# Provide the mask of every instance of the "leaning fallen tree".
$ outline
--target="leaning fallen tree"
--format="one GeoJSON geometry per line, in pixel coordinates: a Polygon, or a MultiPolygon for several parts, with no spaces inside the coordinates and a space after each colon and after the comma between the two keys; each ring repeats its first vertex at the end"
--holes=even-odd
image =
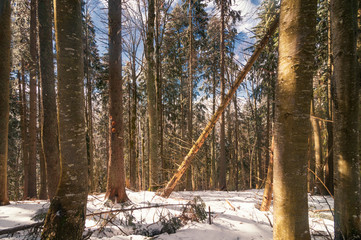
{"type": "Polygon", "coordinates": [[[237,77],[236,81],[230,90],[225,97],[224,101],[218,108],[199,137],[185,157],[182,163],[179,167],[177,171],[161,193],[160,195],[163,197],[167,197],[171,194],[178,182],[181,178],[189,166],[190,166],[191,162],[205,141],[211,131],[217,122],[222,113],[228,105],[236,91],[247,75],[253,65],[268,42],[270,37],[274,34],[279,22],[279,16],[277,15],[274,20],[270,27],[265,35],[256,47],[255,51],[249,59],[244,67],[237,77]]]}

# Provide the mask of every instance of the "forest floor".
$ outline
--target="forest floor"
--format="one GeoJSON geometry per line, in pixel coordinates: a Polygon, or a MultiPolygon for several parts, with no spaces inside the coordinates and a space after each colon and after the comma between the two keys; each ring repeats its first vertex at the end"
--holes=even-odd
{"type": "MultiPolygon", "coordinates": [[[[237,192],[205,191],[186,192],[175,192],[167,199],[159,197],[153,192],[143,191],[139,192],[127,191],[131,203],[123,204],[114,204],[104,201],[104,194],[90,195],[88,199],[86,227],[84,233],[85,238],[90,239],[133,240],[153,239],[166,240],[190,239],[211,240],[231,240],[272,239],[273,210],[266,212],[259,211],[258,207],[261,202],[263,190],[248,190],[237,192]],[[209,215],[211,215],[211,224],[209,224],[209,215]],[[123,212],[116,212],[121,208],[123,212]]],[[[0,207],[0,230],[37,222],[34,218],[42,220],[49,205],[48,201],[35,200],[13,202],[9,205],[0,207]]],[[[314,196],[309,196],[309,221],[312,239],[332,239],[333,231],[333,218],[330,209],[334,207],[332,197],[314,196]]],[[[6,235],[0,235],[0,239],[39,239],[39,233],[41,229],[30,229],[6,235]]]]}

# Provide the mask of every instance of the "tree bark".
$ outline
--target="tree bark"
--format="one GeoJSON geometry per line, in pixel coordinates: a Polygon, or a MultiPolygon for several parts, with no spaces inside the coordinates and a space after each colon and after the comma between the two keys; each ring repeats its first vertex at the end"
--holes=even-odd
{"type": "Polygon", "coordinates": [[[225,97],[224,103],[220,105],[215,113],[209,121],[207,125],[184,159],[182,163],[179,167],[177,171],[167,185],[161,194],[161,196],[165,197],[169,197],[172,192],[180,179],[183,175],[193,159],[203,144],[209,134],[217,122],[223,112],[230,102],[237,89],[244,79],[254,63],[255,62],[270,38],[273,34],[275,30],[278,25],[278,16],[276,18],[267,32],[265,36],[259,43],[256,47],[254,52],[242,70],[237,77],[235,83],[225,97]]]}
{"type": "Polygon", "coordinates": [[[273,164],[274,160],[273,156],[274,146],[274,137],[272,137],[272,139],[271,148],[266,150],[270,153],[269,154],[270,158],[269,158],[267,174],[266,182],[264,191],[262,203],[260,209],[260,211],[269,211],[271,204],[272,200],[273,188],[273,164]]]}
{"type": "Polygon", "coordinates": [[[36,90],[37,78],[36,74],[37,70],[36,68],[37,64],[37,58],[36,60],[37,52],[37,0],[31,0],[30,7],[30,55],[31,60],[30,63],[30,93],[29,126],[29,163],[28,182],[27,180],[28,185],[27,189],[28,189],[27,195],[24,197],[29,198],[37,198],[36,179],[36,141],[36,133],[37,101],[37,97],[36,90]]]}
{"type": "Polygon", "coordinates": [[[136,68],[136,53],[134,52],[133,51],[132,58],[131,76],[132,80],[132,99],[131,114],[130,145],[130,186],[134,189],[136,189],[137,173],[137,167],[136,138],[136,129],[137,107],[137,88],[136,79],[137,81],[136,71],[135,66],[136,68]]]}
{"type": "Polygon", "coordinates": [[[315,116],[314,104],[314,100],[312,98],[311,103],[311,113],[310,111],[311,116],[310,120],[311,121],[312,131],[314,152],[315,166],[315,174],[316,172],[315,180],[316,192],[313,193],[317,194],[321,194],[323,195],[327,193],[325,189],[321,180],[323,180],[323,162],[322,145],[321,132],[318,120],[312,117],[313,116],[315,116]]]}
{"type": "MultiPolygon", "coordinates": [[[[188,52],[189,50],[188,69],[188,82],[187,86],[188,92],[187,101],[188,99],[187,106],[187,138],[189,146],[192,146],[193,121],[193,50],[194,46],[193,45],[193,15],[192,2],[193,1],[189,0],[188,13],[188,26],[189,24],[188,35],[189,47],[188,52]]],[[[194,189],[194,185],[192,183],[192,167],[187,170],[186,177],[186,188],[189,192],[190,191],[194,189]]]]}
{"type": "Polygon", "coordinates": [[[359,129],[358,108],[359,99],[358,88],[358,67],[356,50],[357,36],[357,1],[355,0],[345,2],[340,0],[331,0],[331,26],[333,66],[334,66],[333,77],[335,89],[334,96],[334,122],[333,126],[334,140],[334,152],[335,186],[334,190],[335,204],[335,214],[334,218],[335,226],[335,240],[348,239],[360,239],[361,233],[361,211],[360,188],[360,167],[358,151],[358,127],[359,129]]]}
{"type": "Polygon", "coordinates": [[[124,141],[123,137],[124,133],[123,118],[123,96],[122,87],[123,83],[122,76],[122,38],[121,34],[122,30],[121,26],[122,22],[122,0],[110,0],[108,4],[109,8],[109,76],[110,74],[109,83],[109,91],[110,107],[109,111],[111,123],[110,126],[111,129],[110,134],[110,156],[108,168],[108,172],[107,189],[105,198],[115,202],[124,202],[128,200],[125,189],[125,179],[124,156],[123,147],[124,149],[124,141]]]}
{"type": "Polygon", "coordinates": [[[9,91],[10,69],[10,54],[11,32],[11,21],[10,17],[11,13],[10,0],[5,0],[0,2],[0,60],[1,58],[0,65],[0,206],[9,204],[8,194],[7,171],[8,149],[8,133],[9,111],[9,91]]]}
{"type": "Polygon", "coordinates": [[[57,106],[56,102],[55,81],[54,71],[53,54],[52,25],[52,2],[47,0],[39,0],[38,4],[39,30],[40,64],[41,83],[42,87],[43,110],[44,120],[43,118],[42,139],[42,144],[43,144],[47,173],[47,183],[49,199],[52,199],[55,195],[60,176],[59,142],[58,137],[57,106]]]}
{"type": "MultiPolygon", "coordinates": [[[[221,93],[221,104],[223,104],[225,100],[225,64],[225,8],[225,0],[221,0],[221,22],[220,45],[220,71],[221,93]]],[[[227,190],[226,175],[226,161],[225,138],[225,115],[223,111],[221,115],[220,128],[220,146],[219,169],[219,190],[227,190]]]]}
{"type": "Polygon", "coordinates": [[[148,0],[148,26],[146,44],[147,54],[146,52],[147,64],[147,103],[149,122],[149,129],[150,133],[149,142],[149,179],[149,189],[154,190],[159,187],[159,171],[158,150],[158,126],[156,102],[156,83],[154,73],[155,68],[154,57],[154,47],[153,43],[154,41],[155,7],[154,0],[148,0]]]}
{"type": "Polygon", "coordinates": [[[328,11],[328,22],[327,26],[328,32],[328,39],[327,46],[328,50],[327,69],[328,72],[327,77],[327,120],[331,120],[326,123],[327,125],[327,157],[326,161],[327,161],[325,172],[325,182],[326,186],[331,193],[334,194],[334,180],[333,157],[333,123],[331,122],[333,119],[332,114],[333,116],[332,110],[333,106],[332,91],[332,82],[331,78],[333,70],[332,63],[331,59],[332,59],[331,25],[330,9],[328,11]]]}
{"type": "Polygon", "coordinates": [[[295,240],[301,239],[310,240],[310,236],[308,220],[307,179],[307,164],[308,136],[310,129],[310,104],[312,93],[312,85],[316,27],[316,16],[317,0],[296,0],[294,1],[285,1],[281,3],[279,47],[278,80],[276,87],[276,100],[274,138],[274,227],[273,238],[276,240],[280,239],[295,240]]]}
{"type": "Polygon", "coordinates": [[[41,239],[82,239],[83,230],[85,222],[88,187],[88,172],[86,152],[85,117],[85,107],[83,75],[84,75],[82,38],[82,25],[81,2],[70,0],[55,0],[55,20],[58,74],[59,137],[60,143],[61,173],[60,182],[55,195],[51,202],[50,208],[46,217],[41,239]]]}
{"type": "Polygon", "coordinates": [[[40,164],[40,182],[39,199],[45,200],[48,199],[47,186],[46,180],[47,178],[46,166],[45,159],[44,150],[42,142],[42,137],[43,121],[44,115],[43,117],[42,97],[41,98],[42,91],[40,86],[41,84],[41,76],[39,79],[39,83],[37,87],[38,91],[38,107],[39,111],[38,120],[38,129],[37,133],[38,137],[37,146],[39,156],[40,164]]]}

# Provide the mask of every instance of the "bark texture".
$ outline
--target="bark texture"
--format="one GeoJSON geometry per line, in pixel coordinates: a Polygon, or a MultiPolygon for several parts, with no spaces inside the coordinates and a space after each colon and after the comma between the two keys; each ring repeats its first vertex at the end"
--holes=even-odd
{"type": "MultiPolygon", "coordinates": [[[[224,102],[225,94],[225,38],[225,4],[225,0],[221,0],[221,22],[220,45],[220,71],[221,93],[221,104],[225,103],[224,102]]],[[[219,168],[219,190],[227,190],[226,179],[226,160],[225,137],[225,115],[223,111],[221,115],[220,128],[220,145],[219,168]]]]}
{"type": "Polygon", "coordinates": [[[278,79],[276,86],[275,120],[274,137],[274,226],[273,239],[277,240],[284,239],[291,240],[310,239],[308,219],[307,184],[307,166],[308,138],[310,131],[310,105],[312,94],[313,60],[315,44],[316,18],[316,0],[297,0],[293,1],[281,1],[279,48],[278,79]]]}
{"type": "Polygon", "coordinates": [[[81,1],[67,0],[54,0],[55,12],[55,21],[58,69],[59,129],[61,172],[60,182],[55,195],[51,202],[50,208],[46,217],[41,239],[82,239],[83,232],[85,221],[88,186],[88,172],[86,150],[84,102],[84,92],[83,73],[82,38],[81,1]]]}
{"type": "Polygon", "coordinates": [[[39,0],[38,5],[39,31],[40,65],[41,82],[42,88],[43,112],[42,143],[43,144],[47,173],[47,183],[49,199],[52,199],[55,194],[59,182],[60,174],[59,145],[58,136],[57,108],[56,101],[55,82],[54,71],[53,54],[52,31],[52,2],[47,0],[39,0]]]}
{"type": "Polygon", "coordinates": [[[30,56],[31,59],[30,64],[30,94],[29,125],[29,151],[28,180],[27,193],[26,198],[37,198],[36,179],[36,142],[36,133],[37,101],[37,95],[36,90],[37,78],[36,74],[37,70],[36,55],[37,57],[37,0],[31,0],[30,7],[30,56]]]}
{"type": "Polygon", "coordinates": [[[159,173],[158,148],[158,128],[157,119],[156,96],[156,84],[154,70],[155,70],[154,55],[154,44],[153,46],[154,38],[155,14],[155,7],[154,0],[148,0],[148,26],[146,42],[146,48],[147,70],[147,104],[149,120],[149,132],[150,130],[149,139],[149,187],[152,191],[159,187],[159,173]]]}
{"type": "Polygon", "coordinates": [[[8,194],[7,175],[8,141],[8,132],[9,110],[9,90],[10,68],[10,53],[11,31],[10,27],[11,23],[10,17],[11,13],[10,0],[0,1],[0,60],[1,58],[0,65],[0,206],[3,205],[9,204],[8,194]]]}
{"type": "Polygon", "coordinates": [[[353,0],[349,1],[331,0],[331,24],[332,50],[334,70],[333,74],[334,86],[334,133],[334,161],[335,177],[334,181],[335,203],[335,239],[361,239],[361,213],[360,190],[360,171],[358,149],[358,129],[359,125],[358,112],[358,66],[356,54],[357,30],[357,1],[353,0]]]}
{"type": "Polygon", "coordinates": [[[110,109],[109,110],[111,124],[110,125],[111,130],[110,133],[110,157],[108,167],[108,175],[106,197],[107,198],[114,202],[124,202],[128,200],[125,189],[124,148],[124,141],[123,136],[124,132],[123,123],[123,96],[122,87],[123,83],[122,78],[122,60],[121,56],[122,50],[121,31],[122,11],[121,13],[122,5],[121,0],[110,0],[109,3],[109,72],[110,77],[109,82],[110,109]]]}

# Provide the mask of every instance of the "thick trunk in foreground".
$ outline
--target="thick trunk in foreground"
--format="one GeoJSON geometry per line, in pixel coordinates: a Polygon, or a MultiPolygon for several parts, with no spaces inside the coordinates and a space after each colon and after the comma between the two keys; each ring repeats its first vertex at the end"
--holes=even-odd
{"type": "Polygon", "coordinates": [[[121,51],[122,53],[121,28],[122,13],[121,11],[122,5],[121,0],[110,0],[109,3],[109,73],[110,76],[109,81],[109,87],[110,107],[109,111],[111,124],[110,139],[110,157],[108,165],[108,172],[107,189],[105,197],[114,202],[124,202],[128,200],[125,189],[125,179],[124,156],[123,150],[124,146],[123,133],[124,133],[123,124],[123,115],[122,68],[122,62],[121,51]]]}
{"type": "Polygon", "coordinates": [[[309,240],[310,236],[308,220],[307,179],[307,167],[308,135],[311,128],[309,120],[310,116],[310,104],[312,93],[313,59],[315,44],[316,16],[317,0],[296,0],[294,1],[282,1],[281,6],[280,23],[278,77],[278,81],[276,85],[276,93],[274,139],[274,225],[273,239],[278,240],[282,239],[293,240],[309,240]]]}
{"type": "Polygon", "coordinates": [[[0,206],[3,205],[9,204],[8,194],[7,177],[8,136],[9,107],[9,90],[10,68],[10,48],[11,36],[10,23],[11,25],[10,17],[11,13],[10,0],[0,1],[0,60],[1,58],[0,65],[0,206]]]}
{"type": "Polygon", "coordinates": [[[44,150],[47,172],[47,183],[49,199],[52,199],[55,194],[59,182],[60,174],[59,145],[58,138],[57,106],[56,103],[55,80],[54,73],[53,52],[52,31],[52,3],[48,0],[38,0],[39,35],[40,59],[40,67],[42,91],[43,109],[43,115],[42,142],[44,150]]]}
{"type": "Polygon", "coordinates": [[[46,217],[41,239],[62,239],[67,240],[71,239],[78,240],[82,239],[83,232],[85,221],[88,186],[88,173],[86,151],[84,101],[83,67],[82,44],[82,36],[81,5],[80,1],[66,0],[54,0],[57,53],[58,73],[59,127],[61,166],[61,174],[59,186],[53,199],[46,217]]]}
{"type": "Polygon", "coordinates": [[[335,240],[348,239],[360,239],[361,233],[361,213],[360,190],[360,167],[358,151],[358,129],[359,125],[358,118],[358,80],[358,66],[356,54],[357,30],[357,17],[356,19],[357,4],[356,0],[349,1],[335,0],[331,0],[331,18],[332,52],[334,63],[333,79],[335,88],[334,91],[334,133],[334,160],[335,178],[334,182],[335,212],[335,240]]]}
{"type": "Polygon", "coordinates": [[[267,32],[265,36],[256,47],[254,52],[242,70],[237,77],[235,83],[225,97],[223,104],[220,105],[215,113],[209,121],[205,128],[182,162],[177,171],[173,176],[171,180],[167,184],[167,185],[161,194],[162,197],[167,197],[171,194],[178,182],[185,172],[190,165],[193,159],[205,141],[207,137],[212,130],[215,125],[223,112],[230,102],[237,89],[244,79],[254,63],[257,59],[270,38],[273,34],[278,25],[278,16],[276,18],[267,32]]]}

